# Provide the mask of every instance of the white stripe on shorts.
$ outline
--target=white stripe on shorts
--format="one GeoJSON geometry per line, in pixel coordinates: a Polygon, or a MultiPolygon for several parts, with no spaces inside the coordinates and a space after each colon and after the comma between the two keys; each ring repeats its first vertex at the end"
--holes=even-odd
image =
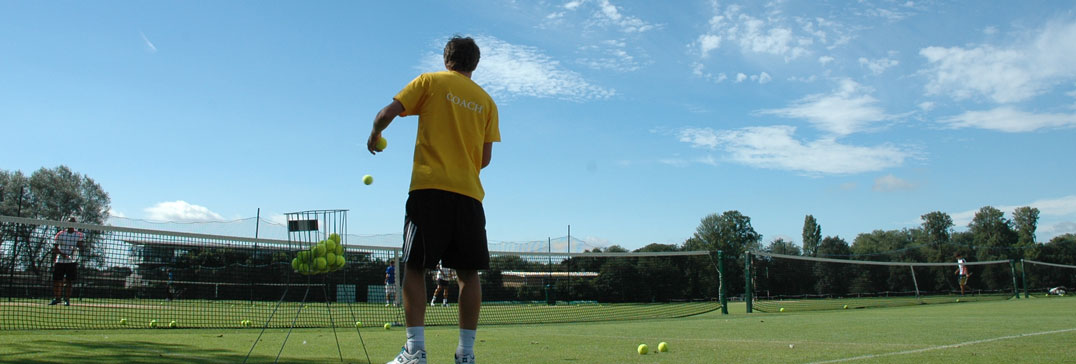
{"type": "Polygon", "coordinates": [[[417,227],[409,219],[406,224],[404,235],[404,243],[402,255],[401,262],[408,262],[414,238],[416,237],[417,227]]]}

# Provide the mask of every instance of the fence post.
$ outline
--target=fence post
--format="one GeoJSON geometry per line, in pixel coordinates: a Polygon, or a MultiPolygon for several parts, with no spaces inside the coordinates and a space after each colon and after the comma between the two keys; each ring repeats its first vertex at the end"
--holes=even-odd
{"type": "Polygon", "coordinates": [[[717,251],[718,261],[719,287],[719,300],[721,307],[722,314],[728,315],[727,302],[727,292],[724,277],[725,270],[724,263],[724,256],[723,251],[719,250],[717,251]]]}
{"type": "Polygon", "coordinates": [[[751,256],[750,252],[745,252],[745,268],[744,272],[745,280],[745,287],[744,298],[746,305],[746,313],[752,313],[752,299],[751,272],[751,256]]]}
{"type": "Polygon", "coordinates": [[[1015,272],[1015,259],[1010,259],[1009,264],[1010,262],[1010,266],[1012,277],[1012,281],[1013,287],[1012,292],[1014,296],[1018,299],[1019,297],[1018,286],[1019,288],[1015,272]]]}
{"type": "Polygon", "coordinates": [[[1024,264],[1024,262],[1022,258],[1020,262],[1021,268],[1021,275],[1023,287],[1024,295],[1024,299],[1029,298],[1027,279],[1026,267],[1024,264]]]}

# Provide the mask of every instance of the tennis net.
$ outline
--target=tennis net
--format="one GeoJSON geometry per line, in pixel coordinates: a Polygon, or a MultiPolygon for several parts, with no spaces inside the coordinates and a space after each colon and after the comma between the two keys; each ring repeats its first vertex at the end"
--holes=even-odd
{"type": "Polygon", "coordinates": [[[1011,262],[1006,260],[967,262],[971,274],[962,293],[956,273],[957,263],[892,262],[838,259],[777,254],[765,252],[750,252],[748,262],[749,279],[745,283],[750,294],[746,298],[748,311],[777,312],[900,306],[937,303],[952,303],[1007,299],[1016,295],[1015,271],[1011,262]],[[1005,278],[996,280],[976,280],[980,273],[989,271],[995,273],[1004,272],[1005,278]]]}
{"type": "MultiPolygon", "coordinates": [[[[23,329],[77,329],[166,327],[174,321],[180,328],[306,327],[402,325],[400,274],[386,283],[386,268],[401,257],[400,249],[343,243],[344,267],[318,275],[300,275],[292,265],[298,253],[311,246],[290,241],[176,232],[0,216],[0,278],[0,330],[23,329]],[[70,229],[82,233],[85,248],[72,253],[76,267],[69,294],[65,284],[54,284],[56,233],[70,229]],[[69,307],[64,300],[50,306],[56,296],[68,299],[69,307]]],[[[716,255],[705,251],[655,253],[573,253],[491,252],[491,269],[480,271],[484,300],[480,324],[542,323],[648,319],[690,316],[717,310],[720,279],[716,255]]],[[[446,290],[426,312],[427,325],[456,325],[458,285],[449,278],[446,290]]],[[[426,279],[427,301],[438,285],[432,273],[426,279]]]]}

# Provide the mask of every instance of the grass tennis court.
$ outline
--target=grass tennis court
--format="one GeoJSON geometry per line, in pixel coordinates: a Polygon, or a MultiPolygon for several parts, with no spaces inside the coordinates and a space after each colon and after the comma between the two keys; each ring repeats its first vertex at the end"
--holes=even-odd
{"type": "MultiPolygon", "coordinates": [[[[672,319],[531,325],[489,325],[479,328],[478,360],[485,363],[811,363],[839,362],[862,363],[1055,363],[1076,361],[1071,345],[1076,341],[1076,298],[1039,296],[1028,299],[883,308],[745,314],[743,305],[732,305],[727,317],[715,311],[692,317],[672,319]],[[670,353],[636,354],[636,345],[646,342],[653,350],[661,340],[670,343],[670,353]]],[[[77,363],[229,363],[242,361],[260,331],[256,329],[125,329],[4,331],[0,337],[0,362],[77,363]]],[[[291,363],[317,363],[340,362],[332,329],[298,329],[292,333],[280,361],[291,363]]],[[[373,363],[391,360],[404,340],[401,329],[364,328],[361,332],[373,363]]],[[[431,363],[449,362],[458,332],[452,327],[440,326],[427,329],[427,344],[431,363]]],[[[270,329],[251,357],[251,362],[270,362],[275,359],[286,330],[270,329]]],[[[346,363],[367,362],[354,329],[337,329],[346,363]]]]}

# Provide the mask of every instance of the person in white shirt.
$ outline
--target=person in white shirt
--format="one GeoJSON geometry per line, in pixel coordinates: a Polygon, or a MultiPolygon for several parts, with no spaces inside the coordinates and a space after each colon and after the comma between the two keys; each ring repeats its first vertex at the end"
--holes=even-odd
{"type": "Polygon", "coordinates": [[[447,302],[448,288],[450,286],[451,282],[455,280],[455,274],[453,270],[449,268],[445,268],[439,264],[436,270],[436,276],[437,286],[433,294],[433,297],[430,303],[431,306],[435,306],[438,294],[441,294],[442,300],[442,306],[448,306],[447,302]]]}
{"type": "MultiPolygon", "coordinates": [[[[54,245],[52,251],[55,255],[53,275],[53,288],[54,298],[48,305],[55,305],[61,302],[61,298],[65,306],[69,306],[73,283],[77,278],[77,260],[83,248],[84,235],[72,227],[70,227],[57,233],[54,238],[54,245]]],[[[72,223],[76,222],[76,218],[70,218],[68,221],[72,223]]]]}
{"type": "Polygon", "coordinates": [[[966,261],[959,252],[956,254],[958,269],[955,271],[958,275],[958,280],[962,297],[965,293],[965,289],[967,282],[970,273],[966,264],[966,261]]]}

